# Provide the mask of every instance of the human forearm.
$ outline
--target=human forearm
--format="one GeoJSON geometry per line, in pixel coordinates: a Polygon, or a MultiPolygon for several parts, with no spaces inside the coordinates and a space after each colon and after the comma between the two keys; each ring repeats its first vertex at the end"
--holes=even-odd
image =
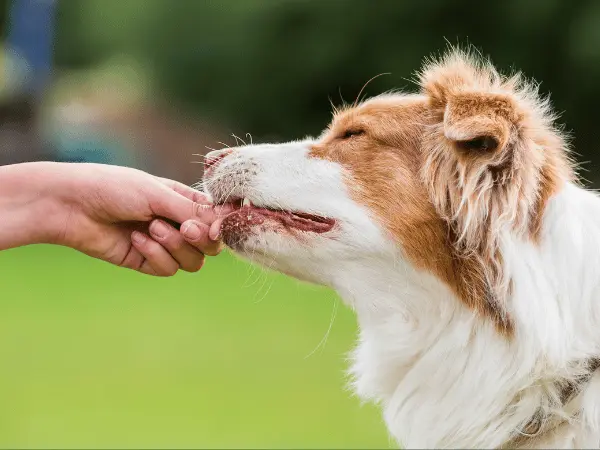
{"type": "Polygon", "coordinates": [[[51,242],[55,241],[60,233],[60,224],[67,212],[66,206],[62,204],[57,193],[63,189],[58,171],[59,164],[40,162],[4,166],[0,167],[0,221],[2,225],[0,229],[0,250],[31,244],[51,242]]]}
{"type": "Polygon", "coordinates": [[[177,182],[155,177],[142,171],[128,168],[102,165],[38,162],[0,167],[0,250],[36,243],[51,243],[71,247],[93,257],[149,274],[165,276],[174,274],[177,270],[196,271],[202,266],[204,255],[216,255],[222,247],[216,238],[210,239],[210,226],[219,223],[216,219],[229,211],[228,207],[212,205],[203,194],[177,182]],[[181,224],[181,232],[160,218],[181,224]]]}

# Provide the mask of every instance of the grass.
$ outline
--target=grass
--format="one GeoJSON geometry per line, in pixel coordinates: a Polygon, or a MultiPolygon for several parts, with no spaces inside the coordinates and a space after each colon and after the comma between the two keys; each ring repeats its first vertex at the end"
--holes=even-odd
{"type": "Polygon", "coordinates": [[[211,259],[199,274],[183,273],[169,279],[152,278],[107,265],[64,248],[33,246],[0,253],[0,446],[4,448],[44,447],[49,448],[198,448],[202,447],[389,448],[390,444],[377,407],[361,404],[346,388],[346,355],[355,340],[356,326],[353,314],[340,304],[327,343],[310,355],[328,330],[336,297],[330,290],[304,285],[280,275],[268,275],[226,254],[211,259]]]}

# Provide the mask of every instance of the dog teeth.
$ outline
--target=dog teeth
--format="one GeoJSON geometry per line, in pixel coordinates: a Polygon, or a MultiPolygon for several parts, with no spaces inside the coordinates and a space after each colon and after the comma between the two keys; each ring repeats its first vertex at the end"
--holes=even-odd
{"type": "Polygon", "coordinates": [[[251,203],[249,199],[248,198],[244,198],[242,202],[242,206],[244,207],[245,206],[251,206],[251,203]]]}

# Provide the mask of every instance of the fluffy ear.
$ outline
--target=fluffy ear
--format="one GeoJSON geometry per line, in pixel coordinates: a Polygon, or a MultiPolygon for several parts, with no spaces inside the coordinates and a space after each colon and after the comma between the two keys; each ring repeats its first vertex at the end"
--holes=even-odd
{"type": "Polygon", "coordinates": [[[429,120],[423,135],[422,146],[424,161],[422,176],[429,189],[430,195],[441,216],[450,223],[461,245],[471,249],[486,245],[491,230],[499,230],[507,226],[525,233],[528,227],[536,228],[529,218],[539,216],[540,198],[544,192],[555,192],[559,184],[571,177],[572,172],[566,155],[564,141],[553,125],[553,117],[547,100],[539,97],[535,84],[526,83],[519,75],[502,77],[490,63],[465,52],[454,50],[440,59],[428,62],[420,74],[421,91],[428,98],[429,120]]]}
{"type": "Polygon", "coordinates": [[[504,270],[501,239],[505,232],[514,233],[524,239],[531,238],[535,243],[539,236],[546,206],[550,198],[566,180],[572,179],[572,170],[568,161],[562,136],[553,126],[553,117],[547,99],[540,98],[535,84],[528,83],[519,76],[502,77],[491,64],[465,52],[454,50],[441,59],[427,62],[420,76],[422,94],[427,97],[429,113],[422,137],[421,148],[424,159],[421,175],[435,208],[448,227],[448,238],[459,261],[474,257],[479,263],[480,272],[474,273],[476,279],[483,279],[487,290],[485,299],[494,309],[505,304],[510,293],[511,280],[504,270]]]}
{"type": "Polygon", "coordinates": [[[502,95],[483,92],[463,92],[452,95],[448,100],[444,110],[443,123],[443,132],[445,137],[454,144],[457,150],[476,156],[484,156],[506,147],[510,140],[511,131],[516,125],[516,107],[512,103],[511,99],[502,95]]]}
{"type": "Polygon", "coordinates": [[[466,53],[454,52],[437,62],[428,64],[421,74],[421,85],[424,92],[429,98],[432,111],[442,125],[443,136],[452,143],[455,149],[466,156],[480,157],[496,155],[512,141],[510,133],[516,130],[521,119],[517,104],[509,94],[510,82],[504,83],[494,68],[490,65],[480,63],[466,53]]]}

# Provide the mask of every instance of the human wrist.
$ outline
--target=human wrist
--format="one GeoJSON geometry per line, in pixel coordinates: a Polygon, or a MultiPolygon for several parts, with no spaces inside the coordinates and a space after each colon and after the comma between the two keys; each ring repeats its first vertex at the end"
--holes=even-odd
{"type": "Polygon", "coordinates": [[[70,190],[68,177],[63,174],[63,164],[47,162],[34,162],[0,167],[0,216],[3,225],[0,229],[0,250],[24,245],[40,243],[51,243],[62,244],[61,236],[68,217],[69,205],[65,193],[70,190]]]}

